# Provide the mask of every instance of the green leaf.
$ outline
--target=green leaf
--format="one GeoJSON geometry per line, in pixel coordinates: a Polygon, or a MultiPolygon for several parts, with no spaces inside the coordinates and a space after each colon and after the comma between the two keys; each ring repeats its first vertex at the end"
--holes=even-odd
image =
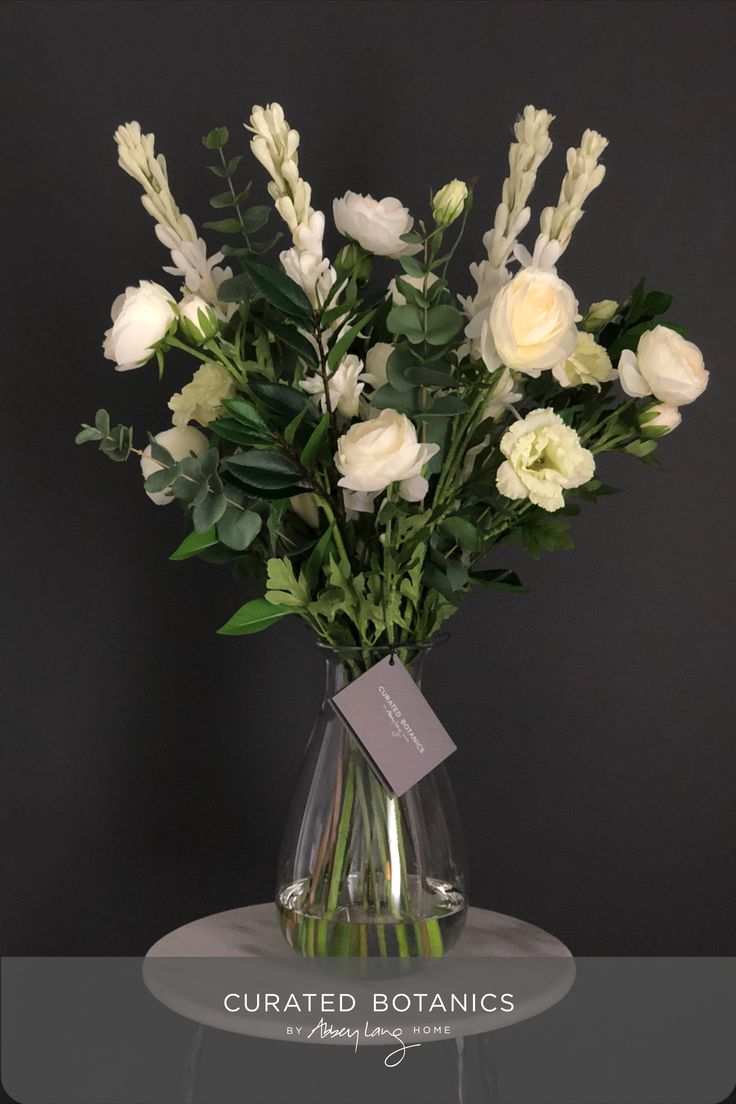
{"type": "Polygon", "coordinates": [[[429,588],[437,591],[453,605],[457,606],[460,600],[460,594],[455,592],[446,575],[434,563],[426,563],[424,568],[423,575],[424,584],[429,588]]]}
{"type": "Polygon", "coordinates": [[[233,443],[253,448],[264,441],[263,435],[233,418],[217,419],[210,423],[208,428],[223,439],[233,443]]]}
{"type": "Polygon", "coordinates": [[[165,491],[170,487],[178,473],[178,465],[175,464],[169,467],[160,469],[154,472],[145,479],[144,484],[145,490],[149,492],[158,493],[165,491]]]}
{"type": "Polygon", "coordinates": [[[654,291],[649,293],[645,296],[642,309],[642,313],[649,316],[664,315],[671,305],[673,296],[670,294],[654,291]]]}
{"type": "Polygon", "coordinates": [[[270,266],[250,260],[244,260],[243,263],[255,287],[266,300],[279,310],[288,315],[305,321],[311,317],[312,307],[301,287],[284,273],[270,266]]]}
{"type": "Polygon", "coordinates": [[[226,218],[220,220],[210,221],[203,224],[205,228],[212,230],[219,233],[228,234],[238,234],[242,232],[242,227],[238,218],[226,218]]]}
{"type": "Polygon", "coordinates": [[[212,172],[217,177],[226,179],[233,176],[241,160],[243,155],[237,155],[228,161],[226,166],[207,166],[208,171],[212,172]]]}
{"type": "Polygon", "coordinates": [[[646,440],[636,440],[627,445],[623,451],[638,458],[642,459],[652,453],[657,447],[657,441],[651,438],[646,440]]]}
{"type": "Polygon", "coordinates": [[[479,540],[479,533],[476,527],[466,519],[459,516],[453,516],[444,520],[439,527],[440,532],[448,535],[465,551],[473,552],[478,548],[479,540]]]}
{"type": "Polygon", "coordinates": [[[440,346],[449,343],[456,335],[462,327],[464,320],[462,314],[456,308],[449,305],[442,305],[431,308],[427,313],[426,341],[430,344],[440,346]]]}
{"type": "Polygon", "coordinates": [[[254,290],[253,282],[247,273],[243,272],[222,282],[219,287],[217,294],[220,301],[226,303],[234,303],[251,297],[254,290]]]}
{"type": "Polygon", "coordinates": [[[309,408],[305,416],[308,420],[317,421],[319,416],[316,408],[310,397],[302,391],[284,384],[278,384],[250,378],[250,389],[258,399],[275,414],[287,417],[289,421],[306,406],[309,408]]]}
{"type": "Polygon", "coordinates": [[[200,533],[205,532],[218,522],[224,513],[227,507],[226,497],[222,491],[217,491],[209,489],[199,498],[195,500],[192,513],[192,517],[195,530],[200,533]]]}
{"type": "Polygon", "coordinates": [[[297,484],[305,477],[302,468],[288,457],[275,451],[255,449],[237,453],[223,461],[223,467],[236,475],[251,486],[271,490],[276,490],[297,484]]]}
{"type": "Polygon", "coordinates": [[[286,616],[294,612],[292,608],[279,606],[269,602],[264,597],[250,601],[243,606],[216,632],[221,635],[246,635],[261,631],[269,627],[286,616]]]}
{"type": "Polygon", "coordinates": [[[305,406],[288,424],[284,431],[284,440],[289,445],[293,444],[294,440],[307,412],[308,408],[305,406]]]}
{"type": "Polygon", "coordinates": [[[302,607],[308,604],[310,596],[302,576],[297,581],[292,563],[289,558],[269,558],[267,565],[267,582],[268,592],[266,596],[268,601],[281,605],[302,607]]]}
{"type": "Polygon", "coordinates": [[[273,320],[269,320],[262,323],[265,329],[270,331],[288,346],[296,351],[300,357],[313,367],[317,368],[319,363],[317,353],[314,347],[303,334],[298,331],[294,326],[273,320]]]}
{"type": "Polygon", "coordinates": [[[255,234],[266,225],[270,217],[272,211],[271,207],[263,205],[256,205],[243,212],[243,230],[248,235],[255,234]]]}
{"type": "Polygon", "coordinates": [[[419,310],[414,306],[407,304],[402,306],[394,306],[389,312],[386,322],[387,328],[392,334],[405,336],[412,344],[418,344],[424,340],[423,316],[419,310]]]}
{"type": "Polygon", "coordinates": [[[442,396],[433,400],[431,407],[426,410],[421,412],[420,417],[444,417],[455,416],[467,412],[469,408],[465,402],[456,396],[442,396]]]}
{"type": "Polygon", "coordinates": [[[407,368],[406,375],[407,380],[416,385],[446,389],[458,388],[459,383],[451,372],[424,365],[415,365],[407,368]]]}
{"type": "Polygon", "coordinates": [[[76,444],[82,444],[91,441],[99,441],[101,438],[101,434],[94,426],[84,425],[81,431],[74,438],[76,444]]]}
{"type": "Polygon", "coordinates": [[[363,314],[358,320],[354,322],[331,348],[328,354],[327,361],[327,365],[330,370],[335,370],[350,347],[355,338],[358,334],[370,320],[376,310],[372,310],[367,313],[363,314]]]}
{"type": "Polygon", "coordinates": [[[213,527],[203,533],[199,533],[195,531],[190,533],[170,556],[169,559],[173,561],[182,561],[196,556],[205,549],[217,544],[217,536],[215,528],[213,527]]]}
{"type": "Polygon", "coordinates": [[[304,574],[307,584],[312,591],[316,591],[320,571],[325,558],[329,549],[332,544],[333,532],[333,526],[330,526],[322,535],[312,550],[304,566],[304,574]]]}
{"type": "Polygon", "coordinates": [[[233,193],[229,190],[209,198],[209,202],[210,206],[216,209],[226,208],[234,205],[233,193]]]}
{"type": "Polygon", "coordinates": [[[424,276],[424,271],[420,263],[414,256],[405,255],[398,258],[400,264],[403,269],[409,276],[417,278],[424,276]]]}
{"type": "Polygon", "coordinates": [[[97,411],[95,418],[95,427],[102,438],[106,437],[110,432],[110,417],[107,411],[103,409],[97,411]]]}
{"type": "Polygon", "coordinates": [[[470,581],[488,589],[508,591],[515,593],[527,593],[527,589],[523,585],[517,574],[507,569],[486,570],[471,571],[469,575],[470,581]]]}
{"type": "Polygon", "coordinates": [[[228,128],[223,126],[212,129],[206,136],[202,138],[203,145],[208,149],[221,149],[227,143],[229,136],[228,128]]]}
{"type": "Polygon", "coordinates": [[[217,524],[217,532],[220,540],[227,546],[238,551],[244,551],[252,542],[261,530],[262,520],[258,513],[248,510],[240,510],[233,506],[228,506],[222,517],[217,524]]]}
{"type": "Polygon", "coordinates": [[[417,385],[408,378],[411,369],[417,367],[416,356],[409,346],[402,344],[390,354],[386,367],[388,384],[397,391],[413,391],[417,385]]]}
{"type": "Polygon", "coordinates": [[[376,409],[392,409],[408,415],[416,415],[418,411],[418,395],[416,389],[409,391],[400,391],[387,384],[377,390],[371,397],[371,406],[376,409]]]}
{"type": "Polygon", "coordinates": [[[267,438],[271,436],[269,428],[254,405],[243,398],[224,400],[223,406],[232,417],[243,425],[260,433],[267,438]]]}
{"type": "Polygon", "coordinates": [[[325,412],[318,423],[313,430],[302,451],[300,458],[301,463],[305,469],[310,469],[314,460],[318,454],[323,441],[328,431],[330,422],[329,414],[325,412]]]}

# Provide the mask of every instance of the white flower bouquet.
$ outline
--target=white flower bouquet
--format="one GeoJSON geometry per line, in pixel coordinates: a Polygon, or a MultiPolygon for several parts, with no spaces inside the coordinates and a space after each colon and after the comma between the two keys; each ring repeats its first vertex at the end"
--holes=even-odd
{"type": "Polygon", "coordinates": [[[172,424],[135,450],[131,427],[112,424],[105,410],[79,432],[77,442],[95,441],[111,460],[139,456],[147,494],[158,505],[179,501],[191,530],[172,557],[236,562],[238,576],[253,579],[264,593],[243,605],[219,632],[246,635],[295,614],[333,646],[373,646],[430,639],[473,585],[519,590],[519,578],[502,568],[477,566],[499,542],[519,537],[530,552],[571,546],[566,525],[581,503],[612,491],[597,475],[596,460],[603,452],[624,451],[652,466],[658,437],[680,424],[680,408],[700,396],[708,380],[701,353],[677,325],[660,321],[672,297],[638,285],[625,301],[602,300],[581,313],[575,293],[556,271],[591,192],[603,182],[606,139],[588,129],[577,149],[569,149],[558,204],[543,210],[532,253],[517,240],[531,219],[528,201],[540,166],[551,150],[549,113],[528,105],[517,122],[500,204],[483,242],[487,256],[471,268],[476,294],[458,297],[448,287],[448,272],[473,200],[472,188],[456,179],[435,193],[430,219],[416,222],[398,199],[348,193],[333,202],[334,226],[347,241],[332,262],[323,253],[325,215],[312,207],[311,187],[299,176],[299,136],[274,103],[250,114],[251,150],[271,178],[267,189],[291,241],[271,264],[263,260],[283,234],[263,240],[272,207],[249,204],[251,187],[236,183],[241,155],[227,156],[228,130],[217,127],[202,141],[219,159],[208,168],[226,188],[209,201],[228,215],[205,225],[228,241],[213,255],[171,193],[165,160],[135,122],[120,127],[116,134],[120,165],[143,189],[142,201],[174,263],[164,270],[178,280],[177,292],[145,280],[116,299],[103,350],[121,372],[155,361],[162,376],[167,355],[180,349],[200,365],[168,401],[172,424]]]}
{"type": "MultiPolygon", "coordinates": [[[[139,183],[158,238],[171,253],[176,292],[145,280],[116,299],[103,350],[121,372],[153,362],[168,381],[170,353],[197,361],[193,376],[169,389],[170,425],[134,449],[132,427],[112,423],[104,409],[77,436],[117,462],[139,456],[146,493],[156,505],[179,502],[188,531],[171,558],[234,564],[237,576],[257,589],[219,631],[230,635],[253,634],[288,616],[300,617],[336,655],[328,664],[328,695],[394,649],[411,665],[473,586],[521,591],[517,574],[483,560],[501,542],[519,538],[530,554],[571,546],[566,526],[582,505],[612,492],[596,471],[600,455],[620,450],[652,466],[659,438],[680,424],[680,409],[700,396],[709,381],[701,353],[677,325],[662,321],[672,297],[639,284],[624,301],[601,300],[584,309],[557,270],[588,197],[603,181],[606,140],[592,130],[570,151],[557,205],[543,209],[532,253],[518,241],[530,220],[529,198],[541,164],[551,151],[551,114],[528,105],[517,121],[500,203],[483,241],[486,257],[470,267],[476,293],[463,297],[452,293],[447,276],[473,201],[473,187],[455,179],[435,193],[430,216],[416,222],[398,199],[348,193],[333,202],[333,224],[346,241],[332,262],[324,253],[325,220],[298,168],[299,138],[276,103],[250,114],[251,150],[268,174],[272,205],[250,204],[251,185],[237,183],[241,154],[227,155],[228,131],[218,127],[202,140],[217,160],[208,167],[224,188],[209,203],[226,214],[205,226],[227,240],[214,255],[172,197],[165,160],[135,122],[116,131],[121,167],[139,183]],[[271,264],[264,260],[284,234],[264,231],[274,208],[290,238],[271,264]]],[[[451,841],[451,802],[438,768],[399,798],[384,786],[325,706],[308,751],[299,807],[285,835],[277,901],[287,939],[302,954],[441,955],[458,936],[467,903],[461,866],[451,841]]]]}

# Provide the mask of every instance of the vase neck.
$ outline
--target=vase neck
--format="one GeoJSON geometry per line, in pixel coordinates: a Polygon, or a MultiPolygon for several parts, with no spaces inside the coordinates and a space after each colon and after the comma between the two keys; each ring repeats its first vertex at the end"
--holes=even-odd
{"type": "Polygon", "coordinates": [[[323,645],[319,645],[324,654],[326,675],[325,688],[325,699],[329,699],[350,683],[354,681],[386,657],[393,657],[403,663],[417,685],[421,688],[425,664],[429,655],[439,645],[431,643],[416,645],[406,645],[393,650],[389,647],[334,649],[323,645]]]}

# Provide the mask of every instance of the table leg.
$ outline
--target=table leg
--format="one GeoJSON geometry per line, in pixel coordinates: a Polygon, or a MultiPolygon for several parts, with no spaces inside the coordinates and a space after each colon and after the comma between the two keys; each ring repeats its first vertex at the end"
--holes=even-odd
{"type": "Polygon", "coordinates": [[[193,1104],[195,1097],[198,1058],[204,1035],[204,1025],[197,1024],[187,1052],[182,1079],[182,1098],[183,1104],[193,1104]]]}
{"type": "Polygon", "coordinates": [[[498,1082],[492,1033],[487,1032],[470,1036],[466,1038],[458,1037],[454,1040],[456,1055],[455,1063],[456,1075],[456,1104],[498,1104],[498,1082]]]}

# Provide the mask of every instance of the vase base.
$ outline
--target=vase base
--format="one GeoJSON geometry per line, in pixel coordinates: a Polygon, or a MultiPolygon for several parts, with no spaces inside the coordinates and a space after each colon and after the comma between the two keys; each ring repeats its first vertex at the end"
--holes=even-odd
{"type": "Polygon", "coordinates": [[[441,957],[456,943],[465,922],[467,904],[462,894],[450,885],[428,878],[421,888],[417,878],[410,878],[408,898],[414,905],[410,912],[405,907],[397,907],[395,913],[389,906],[380,912],[368,911],[357,899],[330,910],[310,900],[310,880],[304,879],[283,888],[276,899],[283,933],[288,943],[297,953],[310,957],[441,957]]]}

